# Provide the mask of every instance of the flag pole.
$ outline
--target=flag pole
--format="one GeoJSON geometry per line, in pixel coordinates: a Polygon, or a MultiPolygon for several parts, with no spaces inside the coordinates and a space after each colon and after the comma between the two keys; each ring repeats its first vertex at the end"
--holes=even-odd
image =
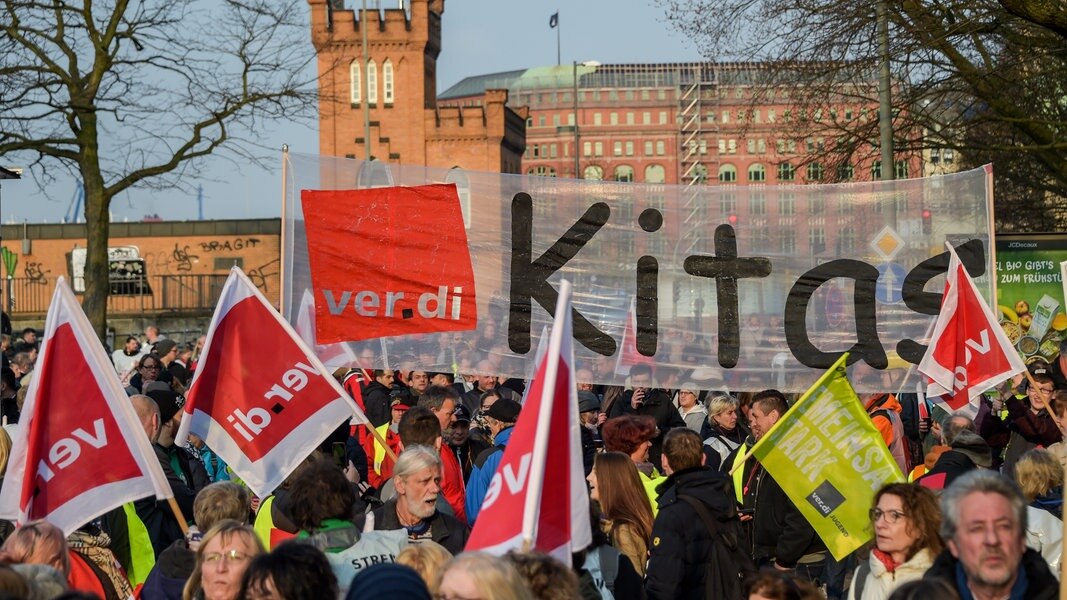
{"type": "Polygon", "coordinates": [[[167,498],[170,507],[180,527],[183,534],[187,536],[189,532],[188,524],[178,504],[173,496],[167,498]]]}
{"type": "Polygon", "coordinates": [[[530,471],[523,515],[522,535],[524,548],[532,548],[536,539],[537,511],[540,505],[544,481],[549,434],[553,403],[558,400],[555,396],[555,391],[560,361],[559,357],[564,333],[563,321],[569,317],[572,287],[569,281],[564,279],[560,285],[547,357],[556,356],[556,360],[547,361],[542,389],[530,471]]]}
{"type": "Polygon", "coordinates": [[[286,245],[289,236],[286,235],[287,197],[287,168],[289,160],[288,154],[289,149],[287,144],[282,144],[282,161],[281,184],[282,188],[281,201],[281,219],[280,242],[281,253],[280,260],[280,268],[279,305],[280,313],[285,317],[287,308],[286,295],[286,282],[292,283],[291,278],[287,278],[287,273],[288,261],[286,259],[286,245]]]}

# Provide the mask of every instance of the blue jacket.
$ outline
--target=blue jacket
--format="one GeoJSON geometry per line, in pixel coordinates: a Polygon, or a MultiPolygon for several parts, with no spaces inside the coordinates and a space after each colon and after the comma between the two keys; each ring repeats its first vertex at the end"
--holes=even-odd
{"type": "Polygon", "coordinates": [[[468,521],[472,528],[477,517],[491,482],[498,469],[503,456],[503,449],[507,444],[514,427],[508,427],[497,434],[494,439],[494,446],[485,450],[475,459],[471,474],[467,483],[465,507],[468,521]]]}

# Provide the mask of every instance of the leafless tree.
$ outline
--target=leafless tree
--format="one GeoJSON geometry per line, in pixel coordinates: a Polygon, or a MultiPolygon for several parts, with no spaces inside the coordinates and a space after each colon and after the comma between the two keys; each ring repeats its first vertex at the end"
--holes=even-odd
{"type": "Polygon", "coordinates": [[[87,247],[85,310],[101,338],[107,323],[109,206],[115,196],[132,188],[179,188],[210,160],[231,160],[235,165],[263,161],[268,153],[255,139],[264,126],[282,119],[311,119],[316,95],[314,68],[307,68],[315,59],[307,28],[307,4],[302,0],[3,0],[0,4],[0,157],[25,164],[41,186],[70,174],[84,185],[87,247]]]}
{"type": "MultiPolygon", "coordinates": [[[[895,147],[904,152],[933,147],[953,149],[971,165],[996,159],[998,229],[1065,229],[1067,219],[1067,79],[1067,4],[1036,0],[907,0],[884,3],[889,23],[893,89],[895,147]],[[1034,216],[1019,223],[1019,215],[1034,216]]],[[[876,9],[878,0],[659,0],[677,31],[695,42],[710,61],[763,61],[769,67],[764,89],[790,85],[797,115],[826,114],[845,94],[870,104],[877,103],[876,71],[880,57],[876,32],[876,9]]],[[[834,149],[839,160],[853,152],[868,152],[878,144],[877,119],[824,118],[820,123],[797,120],[798,130],[818,126],[835,137],[834,149]]]]}

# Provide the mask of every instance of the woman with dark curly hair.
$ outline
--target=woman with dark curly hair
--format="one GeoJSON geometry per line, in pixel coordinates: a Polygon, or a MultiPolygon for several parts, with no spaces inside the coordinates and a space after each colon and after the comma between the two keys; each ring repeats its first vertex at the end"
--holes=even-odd
{"type": "Polygon", "coordinates": [[[620,452],[629,456],[639,472],[642,484],[649,499],[654,515],[658,512],[658,493],[655,489],[666,479],[649,460],[649,449],[652,445],[651,441],[659,435],[659,430],[654,419],[649,416],[625,415],[606,420],[601,431],[605,450],[609,452],[620,452]]]}
{"type": "Polygon", "coordinates": [[[870,514],[875,541],[868,560],[860,565],[853,578],[849,596],[849,600],[886,600],[895,589],[904,583],[920,579],[943,549],[943,543],[940,537],[941,515],[937,498],[931,490],[915,484],[893,483],[884,486],[876,493],[870,514]]]}
{"type": "Polygon", "coordinates": [[[601,523],[601,528],[609,537],[612,545],[628,557],[640,576],[644,576],[653,522],[652,510],[643,491],[638,473],[630,458],[620,452],[607,452],[596,455],[593,470],[587,478],[590,485],[590,499],[599,502],[604,519],[601,523]]]}

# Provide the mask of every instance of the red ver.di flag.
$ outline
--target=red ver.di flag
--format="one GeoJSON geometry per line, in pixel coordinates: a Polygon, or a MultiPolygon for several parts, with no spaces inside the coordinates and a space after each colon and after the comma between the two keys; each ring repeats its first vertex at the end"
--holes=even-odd
{"type": "Polygon", "coordinates": [[[22,523],[45,518],[68,534],[93,519],[125,503],[153,495],[162,500],[172,496],[171,489],[135,411],[93,329],[63,277],[59,278],[47,313],[43,341],[17,429],[0,498],[0,517],[22,523]]]}
{"type": "Polygon", "coordinates": [[[927,351],[917,370],[930,378],[927,394],[932,397],[945,395],[949,410],[973,416],[977,413],[977,398],[985,391],[1017,373],[1025,371],[1025,366],[972,280],[951,244],[946,244],[951,255],[941,307],[927,351]]]}
{"type": "Polygon", "coordinates": [[[467,551],[481,550],[501,555],[512,549],[534,549],[568,562],[571,554],[591,544],[588,497],[581,456],[577,395],[574,373],[573,342],[570,301],[572,285],[564,280],[561,285],[548,349],[537,370],[518,421],[506,447],[499,467],[490,484],[481,509],[466,547],[467,551]],[[544,485],[546,478],[551,478],[551,485],[544,485]]]}
{"type": "Polygon", "coordinates": [[[308,247],[308,256],[314,299],[317,343],[322,344],[415,334],[473,330],[477,325],[477,308],[473,270],[459,198],[454,184],[410,187],[387,187],[359,190],[302,190],[301,197],[308,247]]]}
{"type": "Polygon", "coordinates": [[[239,268],[234,267],[224,287],[208,331],[199,367],[188,393],[177,438],[180,445],[190,433],[203,439],[244,481],[255,494],[264,497],[276,488],[302,460],[345,420],[355,415],[359,422],[368,423],[364,415],[295,332],[280,316],[239,268]]]}

